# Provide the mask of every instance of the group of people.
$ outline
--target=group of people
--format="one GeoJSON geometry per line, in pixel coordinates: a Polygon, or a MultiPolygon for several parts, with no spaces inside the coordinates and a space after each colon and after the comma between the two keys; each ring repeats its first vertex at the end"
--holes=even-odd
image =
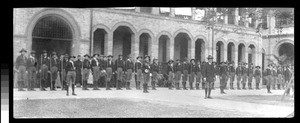
{"type": "MultiPolygon", "coordinates": [[[[45,91],[46,84],[48,83],[48,73],[50,73],[50,90],[55,90],[55,81],[61,74],[62,85],[62,89],[67,91],[67,97],[69,94],[69,87],[72,87],[72,95],[75,95],[75,85],[76,81],[82,83],[82,90],[88,90],[87,83],[89,78],[89,74],[93,74],[93,90],[99,90],[98,80],[102,78],[105,82],[106,90],[110,90],[111,81],[114,74],[116,74],[116,89],[121,91],[121,83],[125,83],[126,89],[130,90],[130,84],[135,81],[136,89],[141,91],[141,83],[142,83],[144,93],[148,93],[148,85],[151,81],[152,90],[156,90],[155,87],[158,81],[161,70],[157,59],[153,59],[151,64],[150,56],[138,56],[135,61],[135,62],[129,54],[123,61],[123,56],[119,55],[117,60],[113,61],[113,56],[111,55],[106,56],[97,54],[90,56],[88,54],[84,55],[82,61],[80,55],[76,56],[70,56],[67,54],[61,55],[59,59],[55,51],[49,56],[47,55],[47,51],[44,50],[40,59],[38,60],[35,55],[35,51],[31,51],[29,57],[26,56],[27,51],[23,49],[20,51],[21,55],[16,58],[15,70],[18,72],[18,91],[24,91],[21,84],[24,84],[26,72],[28,74],[27,91],[34,91],[32,83],[36,83],[36,75],[39,70],[40,74],[40,90],[45,91]]],[[[271,93],[270,88],[275,89],[277,84],[277,89],[284,89],[293,72],[292,67],[288,66],[281,67],[269,64],[267,69],[262,72],[259,65],[254,67],[252,63],[249,64],[240,62],[237,67],[234,66],[234,62],[222,62],[219,64],[213,62],[213,58],[210,54],[207,58],[207,62],[202,62],[198,60],[192,59],[189,62],[186,57],[182,62],[179,58],[175,62],[172,60],[168,60],[166,84],[170,90],[174,87],[178,90],[180,90],[179,86],[181,81],[184,90],[187,90],[187,80],[189,83],[189,89],[193,91],[193,83],[196,82],[195,85],[196,89],[200,90],[200,84],[205,91],[205,98],[211,98],[210,94],[212,89],[214,89],[214,83],[218,77],[220,80],[220,93],[224,95],[227,88],[227,82],[229,79],[230,85],[230,89],[234,89],[234,83],[236,77],[237,90],[246,89],[246,82],[248,86],[248,89],[252,89],[252,80],[255,79],[256,89],[259,89],[259,85],[262,78],[263,84],[267,86],[268,93],[271,93]]]]}

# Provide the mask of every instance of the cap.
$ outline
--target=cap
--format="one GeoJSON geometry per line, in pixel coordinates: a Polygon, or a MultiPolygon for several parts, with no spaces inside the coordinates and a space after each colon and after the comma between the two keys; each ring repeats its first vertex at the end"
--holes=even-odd
{"type": "Polygon", "coordinates": [[[47,51],[45,50],[43,50],[43,53],[47,53],[47,51]]]}
{"type": "Polygon", "coordinates": [[[31,54],[35,54],[35,51],[33,50],[32,49],[31,54]]]}
{"type": "Polygon", "coordinates": [[[113,56],[111,55],[109,55],[107,56],[113,58],[113,56]]]}
{"type": "Polygon", "coordinates": [[[171,58],[168,62],[168,63],[172,62],[173,63],[174,62],[171,58]]]}
{"type": "Polygon", "coordinates": [[[24,51],[25,52],[27,52],[27,49],[26,51],[23,47],[20,51],[20,53],[24,51]]]}
{"type": "Polygon", "coordinates": [[[87,54],[85,54],[84,57],[89,57],[89,55],[87,54]]]}
{"type": "Polygon", "coordinates": [[[212,59],[214,58],[210,55],[206,58],[208,59],[212,59]]]}
{"type": "Polygon", "coordinates": [[[195,59],[191,59],[190,62],[194,61],[195,63],[195,59]]]}
{"type": "Polygon", "coordinates": [[[142,58],[142,56],[137,56],[137,58],[135,59],[142,58]]]}

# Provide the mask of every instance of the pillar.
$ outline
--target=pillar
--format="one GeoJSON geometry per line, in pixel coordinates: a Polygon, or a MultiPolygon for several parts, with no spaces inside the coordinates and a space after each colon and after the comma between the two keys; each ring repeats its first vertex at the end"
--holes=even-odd
{"type": "Polygon", "coordinates": [[[235,8],[234,15],[234,24],[237,25],[238,25],[238,18],[239,14],[238,11],[239,13],[238,8],[235,8]]]}
{"type": "Polygon", "coordinates": [[[194,59],[195,57],[195,41],[191,40],[190,43],[190,47],[189,47],[191,51],[190,54],[190,59],[194,59]]]}
{"type": "Polygon", "coordinates": [[[104,49],[105,47],[104,54],[107,55],[113,55],[113,30],[112,32],[108,32],[107,35],[107,40],[105,40],[104,44],[105,42],[104,46],[105,44],[104,49]]]}
{"type": "Polygon", "coordinates": [[[248,63],[248,57],[249,51],[247,45],[245,43],[245,49],[244,53],[245,51],[244,56],[245,54],[243,61],[247,63],[248,63]]]}
{"type": "Polygon", "coordinates": [[[175,17],[175,8],[170,8],[170,17],[175,17]]]}
{"type": "Polygon", "coordinates": [[[151,41],[152,39],[151,43],[152,42],[151,44],[153,45],[148,46],[152,48],[149,50],[149,52],[151,56],[151,60],[153,58],[157,58],[158,59],[159,45],[159,38],[156,42],[155,38],[156,39],[155,37],[152,37],[151,41]]]}
{"type": "Polygon", "coordinates": [[[192,13],[191,11],[192,16],[192,20],[195,20],[196,15],[195,12],[196,8],[194,7],[191,8],[192,13]]]}
{"type": "Polygon", "coordinates": [[[227,46],[224,44],[223,57],[223,61],[227,61],[228,54],[227,50],[227,46]]]}
{"type": "Polygon", "coordinates": [[[244,24],[246,26],[244,27],[249,27],[248,16],[249,16],[247,12],[245,14],[244,12],[246,20],[244,24]]]}
{"type": "Polygon", "coordinates": [[[167,52],[167,54],[169,57],[169,59],[175,60],[174,57],[174,38],[172,37],[170,37],[169,45],[166,46],[169,47],[169,55],[167,52]]]}
{"type": "Polygon", "coordinates": [[[133,34],[135,35],[132,35],[131,40],[131,55],[134,59],[135,58],[139,55],[139,36],[137,34],[133,34]]]}
{"type": "Polygon", "coordinates": [[[224,24],[228,24],[228,14],[225,14],[224,17],[224,24]]]}
{"type": "Polygon", "coordinates": [[[234,56],[234,60],[235,66],[238,66],[238,46],[239,45],[235,46],[234,56]]]}

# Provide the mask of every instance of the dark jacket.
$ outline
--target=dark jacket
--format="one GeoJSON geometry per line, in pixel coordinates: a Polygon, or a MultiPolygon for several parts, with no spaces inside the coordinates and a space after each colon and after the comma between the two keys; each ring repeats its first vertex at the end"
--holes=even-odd
{"type": "Polygon", "coordinates": [[[210,63],[206,63],[203,67],[203,75],[202,73],[203,77],[207,78],[206,79],[206,81],[211,82],[215,81],[214,80],[215,74],[215,69],[213,63],[209,64],[210,63]]]}
{"type": "Polygon", "coordinates": [[[248,67],[248,71],[247,75],[249,76],[251,73],[253,76],[254,71],[252,67],[250,67],[249,69],[248,67]]]}
{"type": "Polygon", "coordinates": [[[199,67],[199,64],[196,64],[195,69],[196,67],[196,72],[201,72],[202,74],[202,70],[201,67],[202,69],[201,63],[199,67]]]}
{"type": "Polygon", "coordinates": [[[192,65],[194,64],[190,64],[189,67],[188,72],[189,74],[194,73],[198,72],[197,71],[196,66],[196,64],[192,65]]]}
{"type": "Polygon", "coordinates": [[[75,71],[76,67],[75,69],[74,63],[72,64],[70,60],[68,63],[67,61],[66,68],[66,72],[71,71],[75,71]]]}
{"type": "MultiPolygon", "coordinates": [[[[43,56],[41,60],[42,60],[41,64],[44,65],[44,64],[48,66],[49,67],[50,65],[50,58],[49,57],[45,57],[43,56]]],[[[49,69],[50,69],[51,68],[49,68],[49,69]]]]}
{"type": "Polygon", "coordinates": [[[148,62],[144,62],[143,65],[142,69],[143,73],[150,73],[150,64],[148,62]]]}
{"type": "Polygon", "coordinates": [[[122,68],[124,72],[124,69],[123,69],[125,65],[124,66],[124,61],[120,59],[116,59],[118,60],[115,60],[115,68],[117,69],[118,68],[122,68]]]}
{"type": "Polygon", "coordinates": [[[234,66],[230,66],[229,69],[230,73],[235,73],[235,69],[234,66]]]}
{"type": "Polygon", "coordinates": [[[228,66],[221,66],[220,69],[220,76],[223,75],[227,75],[228,70],[227,67],[228,66]]]}
{"type": "Polygon", "coordinates": [[[180,71],[181,73],[183,70],[183,65],[181,63],[180,66],[177,62],[175,65],[173,63],[174,67],[174,72],[180,71]]]}
{"type": "Polygon", "coordinates": [[[242,75],[242,67],[237,67],[236,70],[236,75],[242,75]]]}
{"type": "Polygon", "coordinates": [[[32,67],[37,67],[37,60],[34,56],[33,58],[29,57],[30,58],[27,58],[26,66],[27,68],[32,67]]]}
{"type": "Polygon", "coordinates": [[[127,60],[126,59],[125,64],[124,70],[126,71],[130,69],[133,71],[134,71],[134,65],[133,61],[129,61],[127,60]]]}
{"type": "Polygon", "coordinates": [[[76,63],[74,64],[76,68],[76,71],[80,71],[83,65],[82,66],[82,61],[78,60],[74,62],[76,63]]]}
{"type": "Polygon", "coordinates": [[[190,64],[186,62],[185,64],[183,61],[182,66],[182,71],[185,70],[189,70],[190,65],[188,65],[190,64]]]}
{"type": "MultiPolygon", "coordinates": [[[[57,59],[51,58],[51,67],[55,67],[53,66],[60,68],[60,61],[57,57],[57,59]]],[[[50,62],[50,61],[49,60],[49,62],[50,62]]]]}
{"type": "Polygon", "coordinates": [[[260,69],[256,69],[255,72],[255,74],[254,74],[256,78],[257,76],[261,77],[261,73],[260,69]]]}
{"type": "Polygon", "coordinates": [[[169,72],[175,73],[174,72],[174,66],[171,66],[169,63],[167,69],[167,74],[169,74],[169,72]]]}
{"type": "Polygon", "coordinates": [[[159,68],[158,64],[154,63],[152,63],[150,67],[150,69],[151,73],[155,71],[156,72],[158,73],[159,72],[159,68]]]}
{"type": "Polygon", "coordinates": [[[143,64],[141,63],[143,62],[135,62],[135,66],[134,64],[135,68],[134,70],[136,73],[138,69],[142,69],[143,64]]]}
{"type": "Polygon", "coordinates": [[[86,58],[83,62],[83,68],[91,69],[89,68],[91,68],[90,61],[87,59],[86,58]]]}

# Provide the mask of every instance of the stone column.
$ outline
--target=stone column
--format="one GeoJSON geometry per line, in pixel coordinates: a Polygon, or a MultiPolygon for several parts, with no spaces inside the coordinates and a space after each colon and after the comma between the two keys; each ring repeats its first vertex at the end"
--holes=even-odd
{"type": "Polygon", "coordinates": [[[224,17],[224,24],[228,24],[228,14],[225,14],[224,17]]]}
{"type": "Polygon", "coordinates": [[[247,12],[243,14],[245,14],[245,16],[246,20],[247,19],[244,23],[245,27],[249,27],[248,16],[249,16],[247,12]]]}
{"type": "Polygon", "coordinates": [[[238,8],[235,8],[234,15],[234,24],[237,25],[238,25],[238,18],[239,14],[238,11],[239,13],[238,8]]]}
{"type": "Polygon", "coordinates": [[[245,47],[245,53],[244,62],[248,63],[248,56],[249,52],[248,47],[245,47]]]}
{"type": "Polygon", "coordinates": [[[153,37],[151,40],[153,40],[150,42],[152,42],[150,46],[151,48],[149,51],[150,56],[151,54],[151,60],[153,58],[157,58],[158,59],[159,46],[158,42],[160,41],[156,40],[158,41],[154,40],[157,39],[153,37]]]}
{"type": "Polygon", "coordinates": [[[190,43],[191,41],[190,48],[190,56],[189,54],[190,57],[188,58],[193,59],[195,58],[195,41],[191,40],[190,43]]]}
{"type": "Polygon", "coordinates": [[[104,49],[105,55],[113,55],[113,32],[109,32],[108,34],[107,32],[107,41],[106,39],[104,43],[106,44],[104,44],[105,46],[104,45],[105,51],[104,49]]]}
{"type": "Polygon", "coordinates": [[[223,57],[224,58],[223,61],[227,61],[227,57],[229,57],[227,53],[229,52],[227,52],[227,48],[224,43],[223,57]]]}
{"type": "Polygon", "coordinates": [[[139,55],[139,36],[137,34],[133,34],[131,37],[131,55],[134,59],[135,58],[139,55]]]}
{"type": "Polygon", "coordinates": [[[159,11],[159,7],[152,7],[152,9],[151,13],[155,15],[159,15],[160,14],[159,11]]]}
{"type": "Polygon", "coordinates": [[[167,51],[167,55],[169,56],[169,60],[170,59],[176,60],[174,58],[174,38],[172,37],[170,37],[169,45],[166,46],[169,47],[169,51],[167,51]],[[168,55],[168,53],[169,53],[169,54],[168,55]]]}
{"type": "Polygon", "coordinates": [[[195,12],[196,8],[194,7],[191,8],[192,20],[195,20],[196,16],[195,12]]]}
{"type": "Polygon", "coordinates": [[[175,17],[175,8],[170,8],[170,17],[175,17]]]}
{"type": "Polygon", "coordinates": [[[235,55],[234,60],[235,66],[238,66],[238,46],[235,46],[234,57],[235,55]]]}

